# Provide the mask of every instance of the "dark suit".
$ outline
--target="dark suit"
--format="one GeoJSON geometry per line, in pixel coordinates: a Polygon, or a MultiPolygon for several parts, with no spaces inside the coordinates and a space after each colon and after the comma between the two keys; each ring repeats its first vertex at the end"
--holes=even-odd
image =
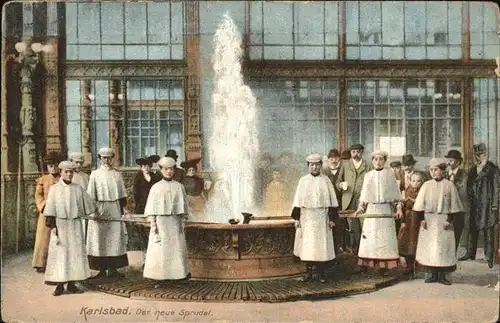
{"type": "Polygon", "coordinates": [[[459,213],[455,215],[453,222],[455,237],[456,245],[457,250],[460,244],[467,249],[468,239],[468,234],[469,214],[468,210],[467,189],[467,172],[462,169],[458,169],[455,174],[451,177],[449,173],[446,173],[446,179],[450,180],[456,187],[460,197],[461,202],[464,206],[464,212],[459,213]]]}
{"type": "MultiPolygon", "coordinates": [[[[341,172],[338,177],[336,183],[336,188],[342,191],[342,200],[341,204],[342,210],[356,210],[358,206],[358,203],[362,188],[364,177],[366,173],[373,169],[372,164],[363,159],[358,169],[356,169],[352,160],[350,159],[341,163],[341,172]],[[348,184],[347,190],[342,190],[340,186],[340,182],[347,182],[348,184]]],[[[359,218],[350,218],[348,221],[350,228],[351,235],[350,236],[351,241],[350,242],[351,248],[357,249],[359,245],[361,234],[361,226],[362,224],[359,218]]]]}
{"type": "Polygon", "coordinates": [[[500,169],[489,160],[478,174],[476,165],[469,170],[467,182],[467,193],[470,207],[469,238],[469,242],[468,255],[474,258],[476,253],[478,236],[481,230],[484,234],[485,246],[484,250],[487,261],[493,261],[494,253],[494,240],[495,232],[494,228],[498,221],[498,210],[500,199],[500,169]]]}
{"type": "MultiPolygon", "coordinates": [[[[345,249],[346,246],[345,241],[345,230],[347,227],[347,220],[344,218],[338,217],[335,223],[334,234],[335,252],[338,253],[340,252],[340,248],[345,249]]],[[[330,169],[331,168],[324,168],[323,173],[329,178],[333,185],[338,203],[341,209],[342,193],[336,185],[337,179],[343,171],[339,164],[337,171],[334,175],[330,169]]]]}

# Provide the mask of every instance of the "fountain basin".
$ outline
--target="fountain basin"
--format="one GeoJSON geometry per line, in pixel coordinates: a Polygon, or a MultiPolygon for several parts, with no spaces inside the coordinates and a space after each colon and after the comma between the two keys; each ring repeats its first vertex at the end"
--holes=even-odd
{"type": "Polygon", "coordinates": [[[189,266],[193,278],[221,280],[236,280],[274,278],[295,276],[304,272],[304,267],[298,258],[293,255],[295,228],[292,220],[260,220],[245,224],[239,224],[235,225],[214,223],[202,223],[192,222],[186,223],[185,230],[187,245],[189,266]]]}

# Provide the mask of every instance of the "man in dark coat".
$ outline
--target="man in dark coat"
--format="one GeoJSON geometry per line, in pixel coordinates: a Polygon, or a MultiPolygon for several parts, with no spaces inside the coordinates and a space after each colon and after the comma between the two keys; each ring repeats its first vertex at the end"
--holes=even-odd
{"type": "Polygon", "coordinates": [[[460,199],[464,208],[464,212],[456,214],[453,221],[456,245],[457,250],[460,245],[466,249],[468,244],[468,223],[469,225],[468,213],[467,184],[467,172],[463,169],[459,167],[462,164],[463,160],[461,153],[456,150],[450,150],[444,158],[447,158],[448,170],[444,177],[454,184],[458,191],[460,199]]]}
{"type": "Polygon", "coordinates": [[[484,242],[485,246],[484,251],[489,267],[492,268],[494,260],[494,252],[495,226],[498,220],[498,211],[500,196],[500,170],[495,164],[488,160],[486,145],[482,143],[473,146],[474,154],[476,161],[476,165],[471,168],[468,174],[467,187],[467,192],[470,208],[469,239],[468,252],[462,257],[458,259],[461,261],[470,259],[474,260],[476,255],[479,232],[482,231],[484,235],[484,242]]]}
{"type": "MultiPolygon", "coordinates": [[[[342,210],[350,210],[355,211],[358,207],[358,203],[362,187],[365,174],[373,169],[373,165],[362,158],[364,150],[364,146],[360,144],[354,144],[349,149],[351,158],[342,162],[340,172],[335,186],[342,191],[342,196],[341,203],[342,210]]],[[[362,222],[360,218],[348,218],[350,246],[352,250],[356,253],[359,246],[361,235],[362,222]]]]}
{"type": "MultiPolygon", "coordinates": [[[[186,174],[185,170],[181,168],[177,167],[177,165],[175,165],[174,170],[174,174],[173,179],[178,182],[182,183],[184,178],[186,174]]],[[[165,157],[169,157],[173,158],[176,162],[177,163],[178,156],[176,151],[173,149],[171,149],[167,151],[165,157]]]]}
{"type": "MultiPolygon", "coordinates": [[[[333,185],[339,206],[341,206],[342,193],[340,189],[336,185],[337,179],[341,172],[341,157],[340,152],[336,149],[331,149],[327,155],[328,159],[327,167],[323,168],[323,173],[329,178],[333,185]]],[[[334,232],[335,252],[339,253],[343,252],[346,248],[345,239],[345,230],[347,227],[347,219],[339,217],[335,222],[334,232]]]]}

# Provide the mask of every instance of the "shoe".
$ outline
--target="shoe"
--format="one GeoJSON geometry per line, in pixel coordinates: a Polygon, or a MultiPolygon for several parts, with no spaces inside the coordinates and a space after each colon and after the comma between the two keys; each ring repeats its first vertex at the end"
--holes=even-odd
{"type": "Polygon", "coordinates": [[[36,267],[36,272],[39,273],[45,273],[45,267],[36,267]]]}
{"type": "Polygon", "coordinates": [[[53,293],[51,294],[54,296],[59,296],[63,294],[64,290],[64,286],[61,284],[62,285],[57,285],[57,286],[53,293]]]}
{"type": "Polygon", "coordinates": [[[425,283],[433,283],[438,282],[439,278],[438,280],[438,275],[433,273],[431,277],[427,278],[425,281],[425,283]]]}
{"type": "Polygon", "coordinates": [[[99,271],[99,273],[95,276],[94,276],[89,279],[96,279],[105,278],[106,276],[106,271],[102,270],[103,271],[99,271]]]}
{"type": "Polygon", "coordinates": [[[111,277],[116,277],[120,278],[125,277],[125,275],[121,273],[120,273],[115,269],[113,270],[108,270],[108,275],[106,276],[111,277]]]}
{"type": "Polygon", "coordinates": [[[327,281],[326,277],[324,273],[320,273],[318,278],[320,283],[326,283],[327,281]]]}
{"type": "Polygon", "coordinates": [[[447,279],[445,276],[445,274],[441,274],[441,276],[439,280],[440,283],[444,285],[448,285],[447,286],[451,285],[451,282],[448,280],[447,279]]]}
{"type": "Polygon", "coordinates": [[[490,269],[493,268],[493,259],[488,259],[488,266],[490,269]]]}
{"type": "Polygon", "coordinates": [[[466,254],[458,259],[459,261],[474,260],[475,260],[475,256],[469,255],[471,254],[466,253],[466,254]]]}
{"type": "Polygon", "coordinates": [[[75,294],[83,293],[83,291],[78,288],[74,283],[72,284],[73,283],[68,283],[67,288],[68,293],[75,294]]]}

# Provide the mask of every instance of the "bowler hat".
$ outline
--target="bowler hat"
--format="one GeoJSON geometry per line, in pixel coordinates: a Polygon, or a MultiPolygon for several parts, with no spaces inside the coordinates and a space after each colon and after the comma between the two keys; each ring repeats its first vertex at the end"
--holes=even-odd
{"type": "Polygon", "coordinates": [[[152,162],[150,163],[156,163],[160,160],[160,156],[158,155],[152,155],[147,158],[152,162]]]}
{"type": "Polygon", "coordinates": [[[328,158],[339,158],[341,157],[340,152],[336,149],[331,149],[328,153],[328,158]]]}
{"type": "Polygon", "coordinates": [[[349,147],[349,151],[356,150],[364,150],[364,146],[362,144],[356,143],[349,147]]]}
{"type": "Polygon", "coordinates": [[[446,158],[453,158],[459,160],[463,160],[461,153],[457,150],[450,150],[445,157],[446,158]]]}
{"type": "Polygon", "coordinates": [[[481,144],[473,145],[473,150],[475,155],[476,154],[485,153],[487,151],[486,146],[484,143],[479,143],[481,144]]]}
{"type": "Polygon", "coordinates": [[[196,159],[191,159],[183,162],[180,164],[182,168],[184,168],[186,170],[192,167],[196,169],[197,168],[197,164],[201,161],[201,158],[194,158],[196,159]]]}
{"type": "Polygon", "coordinates": [[[176,151],[173,149],[171,149],[166,152],[165,157],[169,157],[175,159],[173,160],[177,160],[178,156],[176,151]]]}
{"type": "Polygon", "coordinates": [[[148,158],[139,158],[135,160],[137,164],[141,166],[146,165],[152,165],[152,161],[148,158]]]}
{"type": "Polygon", "coordinates": [[[412,166],[416,164],[417,162],[414,158],[412,154],[405,154],[407,155],[403,155],[402,160],[402,165],[407,166],[412,166]]]}

